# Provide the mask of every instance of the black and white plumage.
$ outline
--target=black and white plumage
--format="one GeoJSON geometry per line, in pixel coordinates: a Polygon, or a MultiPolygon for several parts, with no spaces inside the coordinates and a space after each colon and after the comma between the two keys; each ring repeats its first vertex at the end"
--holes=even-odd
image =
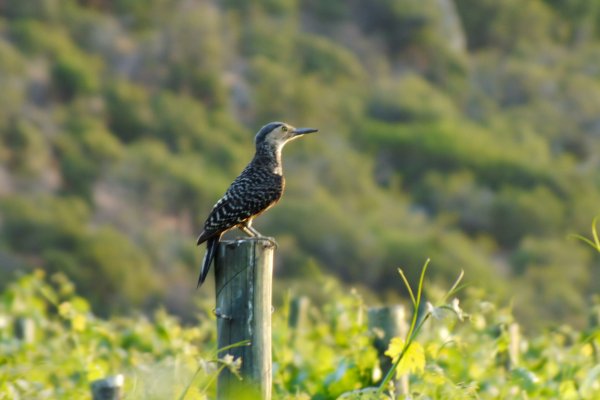
{"type": "Polygon", "coordinates": [[[285,183],[282,169],[281,154],[283,147],[286,143],[303,135],[318,131],[312,128],[297,128],[281,122],[273,122],[261,127],[255,138],[256,152],[252,160],[230,186],[223,197],[215,204],[204,225],[204,229],[198,238],[197,245],[207,242],[207,250],[201,268],[198,287],[204,282],[216,253],[221,236],[227,231],[235,227],[239,228],[250,236],[263,236],[251,227],[252,219],[276,204],[283,194],[285,183]]]}

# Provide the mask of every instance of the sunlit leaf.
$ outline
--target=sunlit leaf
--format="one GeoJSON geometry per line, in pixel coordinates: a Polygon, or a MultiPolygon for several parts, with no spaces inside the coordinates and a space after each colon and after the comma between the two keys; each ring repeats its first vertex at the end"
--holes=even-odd
{"type": "Polygon", "coordinates": [[[70,302],[64,302],[60,304],[58,308],[59,314],[64,318],[69,318],[71,314],[72,310],[72,306],[70,302]]]}
{"type": "Polygon", "coordinates": [[[413,341],[405,350],[405,342],[402,338],[395,337],[391,341],[387,351],[385,353],[388,357],[392,358],[392,362],[396,362],[404,350],[404,353],[396,371],[396,375],[399,376],[409,373],[420,373],[424,371],[425,365],[425,354],[424,349],[420,343],[413,341]]]}
{"type": "Polygon", "coordinates": [[[566,380],[561,382],[559,387],[560,399],[563,400],[575,400],[581,398],[576,388],[575,383],[571,380],[566,380]]]}
{"type": "Polygon", "coordinates": [[[84,331],[86,327],[86,320],[85,316],[81,314],[76,314],[73,318],[71,322],[74,331],[80,332],[84,331]]]}

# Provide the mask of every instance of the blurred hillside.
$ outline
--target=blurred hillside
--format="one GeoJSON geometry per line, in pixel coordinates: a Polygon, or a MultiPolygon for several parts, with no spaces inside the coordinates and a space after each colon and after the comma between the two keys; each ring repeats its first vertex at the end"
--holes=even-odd
{"type": "Polygon", "coordinates": [[[49,271],[64,271],[99,312],[107,314],[163,304],[185,316],[194,315],[193,299],[211,298],[211,283],[195,292],[196,273],[205,248],[196,248],[194,241],[210,208],[252,156],[254,132],[272,119],[321,128],[319,133],[284,149],[287,190],[282,203],[256,221],[256,228],[278,239],[276,291],[294,290],[320,295],[309,285],[312,274],[327,273],[380,294],[382,299],[397,296],[400,283],[395,269],[401,265],[413,279],[426,257],[432,257],[439,282],[454,277],[461,268],[470,282],[505,301],[513,300],[515,313],[533,326],[547,322],[582,322],[590,295],[600,290],[600,266],[585,247],[567,237],[569,233],[585,233],[600,207],[600,0],[377,0],[254,0],[195,1],[189,0],[24,0],[0,2],[0,277],[3,285],[18,272],[40,266],[49,271]]]}

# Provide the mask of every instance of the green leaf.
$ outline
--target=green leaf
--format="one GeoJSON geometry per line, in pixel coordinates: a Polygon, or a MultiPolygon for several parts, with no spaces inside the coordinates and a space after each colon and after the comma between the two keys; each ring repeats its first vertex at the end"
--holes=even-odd
{"type": "Polygon", "coordinates": [[[396,370],[396,376],[399,377],[407,373],[423,373],[425,366],[425,356],[424,349],[420,343],[413,341],[405,350],[405,342],[402,338],[395,337],[390,342],[388,349],[384,354],[392,358],[393,363],[397,361],[399,356],[403,358],[400,361],[396,370]]]}
{"type": "Polygon", "coordinates": [[[593,219],[592,224],[592,235],[593,241],[581,235],[576,234],[570,235],[573,237],[584,242],[592,247],[599,252],[600,252],[600,238],[596,227],[598,220],[599,216],[597,216],[593,219]]]}
{"type": "Polygon", "coordinates": [[[600,241],[596,227],[597,222],[598,220],[598,216],[597,216],[593,219],[592,226],[592,233],[594,240],[595,246],[598,251],[600,251],[600,241]]]}
{"type": "Polygon", "coordinates": [[[540,380],[535,373],[525,368],[518,367],[514,369],[511,374],[513,379],[518,385],[529,393],[535,390],[540,382],[540,380]]]}
{"type": "Polygon", "coordinates": [[[576,400],[580,398],[575,385],[575,382],[571,380],[567,380],[560,383],[559,390],[560,395],[560,399],[565,400],[576,400]]]}
{"type": "Polygon", "coordinates": [[[398,269],[398,271],[403,280],[406,287],[409,293],[413,306],[416,306],[416,300],[413,292],[409,282],[404,273],[402,269],[398,269]]]}

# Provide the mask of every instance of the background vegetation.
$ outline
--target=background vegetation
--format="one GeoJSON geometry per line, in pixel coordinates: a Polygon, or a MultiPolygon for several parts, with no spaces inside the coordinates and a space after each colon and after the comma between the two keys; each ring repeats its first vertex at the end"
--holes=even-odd
{"type": "Polygon", "coordinates": [[[600,290],[600,260],[568,234],[586,232],[600,205],[600,61],[600,1],[387,0],[361,1],[265,0],[261,1],[121,0],[22,0],[0,2],[0,276],[4,288],[21,272],[37,268],[65,274],[97,314],[105,316],[141,310],[151,313],[160,305],[188,320],[196,320],[199,304],[212,299],[210,283],[196,293],[194,282],[203,251],[193,244],[208,211],[252,155],[253,133],[266,122],[277,120],[320,128],[320,133],[286,148],[285,161],[288,189],[283,202],[256,222],[258,229],[279,239],[276,288],[279,300],[290,287],[320,302],[327,298],[312,283],[322,274],[335,276],[359,289],[370,302],[398,300],[396,268],[401,264],[412,281],[425,258],[433,259],[432,280],[441,284],[464,268],[467,280],[501,304],[512,302],[516,317],[530,329],[565,322],[584,327],[592,295],[600,290]]]}
{"type": "MultiPolygon", "coordinates": [[[[200,321],[192,326],[184,325],[160,308],[149,317],[100,319],[91,313],[89,303],[75,293],[73,284],[60,273],[46,278],[40,270],[10,284],[2,293],[0,299],[0,399],[90,399],[90,382],[115,374],[124,375],[123,398],[144,400],[181,399],[210,399],[215,397],[215,378],[220,368],[237,368],[234,359],[216,359],[215,321],[208,303],[202,309],[200,321]]],[[[581,332],[565,326],[537,335],[522,336],[510,310],[485,301],[484,290],[469,289],[464,294],[468,299],[464,304],[452,301],[452,311],[435,308],[398,369],[401,374],[409,374],[408,382],[411,399],[564,399],[568,400],[597,399],[600,394],[600,307],[589,309],[590,325],[581,332]]],[[[380,331],[369,328],[366,307],[362,297],[355,292],[349,293],[332,278],[316,279],[327,299],[322,304],[309,306],[301,324],[289,325],[290,296],[273,315],[273,398],[304,400],[346,399],[389,399],[389,397],[374,397],[371,387],[378,385],[387,369],[371,343],[382,335],[380,331]]],[[[398,337],[392,341],[388,354],[398,354],[402,343],[398,337]]],[[[430,298],[436,305],[440,301],[443,291],[436,291],[430,298]]],[[[396,280],[399,289],[403,285],[399,276],[396,280]]]]}

